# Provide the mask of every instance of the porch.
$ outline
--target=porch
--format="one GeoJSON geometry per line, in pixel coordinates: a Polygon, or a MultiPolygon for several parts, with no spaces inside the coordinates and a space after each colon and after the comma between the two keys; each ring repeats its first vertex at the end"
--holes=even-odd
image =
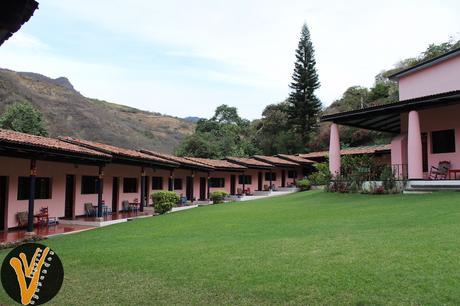
{"type": "Polygon", "coordinates": [[[345,113],[323,116],[322,121],[332,121],[331,126],[329,160],[330,171],[333,176],[341,175],[339,124],[394,134],[391,144],[391,165],[397,178],[410,180],[407,188],[415,188],[445,190],[459,190],[460,168],[460,123],[457,118],[460,111],[460,92],[457,91],[403,101],[387,105],[383,105],[345,113]]]}
{"type": "Polygon", "coordinates": [[[107,214],[102,217],[86,216],[79,216],[73,219],[71,218],[59,218],[59,224],[63,225],[76,226],[102,227],[115,224],[131,221],[131,220],[153,216],[153,211],[147,211],[142,212],[122,212],[107,214]]]}
{"type": "MultiPolygon", "coordinates": [[[[95,227],[88,225],[81,225],[59,224],[55,224],[57,225],[52,225],[36,227],[34,231],[37,236],[44,237],[50,237],[60,235],[75,233],[88,230],[95,228],[95,227]]],[[[20,229],[16,228],[5,231],[0,231],[0,243],[13,242],[19,241],[24,239],[28,237],[26,229],[20,229]]]]}

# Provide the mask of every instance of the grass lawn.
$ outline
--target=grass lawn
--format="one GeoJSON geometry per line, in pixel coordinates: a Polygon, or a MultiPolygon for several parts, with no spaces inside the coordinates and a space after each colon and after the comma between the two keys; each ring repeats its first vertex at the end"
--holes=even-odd
{"type": "MultiPolygon", "coordinates": [[[[65,305],[228,304],[279,304],[460,304],[460,193],[445,193],[422,195],[387,195],[383,196],[336,194],[308,192],[256,201],[208,206],[164,216],[144,219],[72,235],[50,239],[45,242],[57,252],[64,264],[65,276],[63,287],[58,295],[50,304],[65,305]]],[[[0,303],[12,304],[2,289],[0,296],[0,303]]],[[[1,251],[0,260],[4,257],[7,251],[1,251]]]]}

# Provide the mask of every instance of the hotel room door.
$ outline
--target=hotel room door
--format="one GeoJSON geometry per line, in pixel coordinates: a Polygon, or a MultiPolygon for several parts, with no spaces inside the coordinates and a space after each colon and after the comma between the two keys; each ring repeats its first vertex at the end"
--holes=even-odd
{"type": "Polygon", "coordinates": [[[113,177],[112,192],[112,212],[117,213],[120,209],[118,208],[119,198],[119,178],[117,177],[113,177]]]}
{"type": "Polygon", "coordinates": [[[231,175],[230,182],[230,193],[231,195],[235,195],[236,193],[236,177],[235,175],[231,175]]]}
{"type": "Polygon", "coordinates": [[[7,199],[7,189],[8,191],[7,184],[7,177],[5,176],[0,176],[0,231],[5,229],[6,221],[7,213],[6,215],[7,199]]]}
{"type": "Polygon", "coordinates": [[[73,218],[75,217],[74,213],[75,193],[75,176],[73,175],[66,175],[65,204],[65,218],[73,218]]]}
{"type": "Polygon", "coordinates": [[[186,179],[186,194],[187,200],[193,202],[193,187],[194,181],[193,177],[189,176],[187,176],[186,179]]]}
{"type": "Polygon", "coordinates": [[[206,189],[207,191],[206,185],[206,181],[207,181],[206,177],[200,177],[200,200],[203,201],[206,199],[206,189]]]}

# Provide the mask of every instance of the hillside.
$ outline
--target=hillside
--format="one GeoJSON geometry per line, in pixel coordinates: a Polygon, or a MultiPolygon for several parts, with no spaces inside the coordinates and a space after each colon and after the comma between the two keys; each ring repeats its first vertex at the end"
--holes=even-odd
{"type": "Polygon", "coordinates": [[[52,137],[64,135],[98,141],[130,148],[146,148],[168,153],[173,152],[183,138],[193,132],[195,124],[189,121],[156,113],[144,111],[130,107],[84,97],[76,90],[68,79],[64,77],[53,79],[39,74],[16,72],[0,68],[0,115],[10,105],[16,102],[28,101],[41,111],[46,121],[47,129],[52,137]]]}

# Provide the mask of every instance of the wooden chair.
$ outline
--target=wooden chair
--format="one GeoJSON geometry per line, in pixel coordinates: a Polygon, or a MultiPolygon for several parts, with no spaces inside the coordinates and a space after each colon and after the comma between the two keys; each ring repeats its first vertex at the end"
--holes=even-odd
{"type": "Polygon", "coordinates": [[[130,210],[130,206],[129,201],[125,200],[123,200],[122,203],[122,211],[125,212],[129,212],[130,210]]]}
{"type": "Polygon", "coordinates": [[[242,188],[237,188],[237,195],[243,195],[244,193],[242,188]]]}
{"type": "Polygon", "coordinates": [[[48,207],[43,207],[40,209],[40,213],[36,216],[38,225],[46,225],[44,226],[53,225],[57,225],[58,223],[57,218],[55,217],[50,217],[48,207]]]}
{"type": "Polygon", "coordinates": [[[16,215],[16,216],[18,223],[18,227],[23,228],[21,227],[26,227],[28,223],[28,212],[18,212],[16,215]]]}
{"type": "Polygon", "coordinates": [[[84,205],[86,216],[96,216],[96,209],[94,208],[92,203],[85,203],[84,205]]]}
{"type": "Polygon", "coordinates": [[[429,179],[432,180],[443,180],[447,179],[448,175],[448,172],[451,167],[451,163],[448,161],[441,161],[440,163],[439,161],[438,167],[432,166],[431,166],[430,170],[429,179]]]}

